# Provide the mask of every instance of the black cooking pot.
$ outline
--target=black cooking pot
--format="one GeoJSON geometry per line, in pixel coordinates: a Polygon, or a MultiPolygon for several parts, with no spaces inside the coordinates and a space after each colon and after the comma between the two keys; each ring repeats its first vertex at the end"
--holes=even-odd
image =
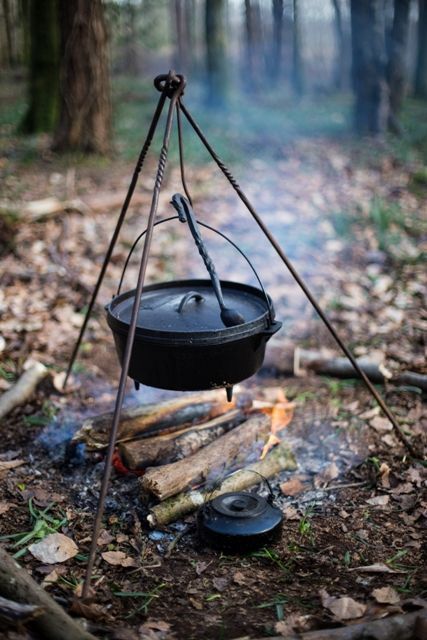
{"type": "MultiPolygon", "coordinates": [[[[211,278],[210,280],[195,280],[173,281],[143,287],[138,314],[135,336],[129,368],[129,376],[139,383],[165,389],[188,391],[226,387],[230,397],[232,386],[254,374],[262,366],[267,340],[280,329],[282,323],[275,321],[273,305],[252,265],[237,246],[222,234],[246,259],[257,277],[260,288],[238,283],[219,280],[212,262],[204,246],[190,204],[181,196],[175,195],[172,202],[177,210],[179,220],[188,223],[211,278]]],[[[135,296],[135,289],[116,296],[106,307],[108,323],[113,332],[117,353],[122,363],[135,296]]]]}

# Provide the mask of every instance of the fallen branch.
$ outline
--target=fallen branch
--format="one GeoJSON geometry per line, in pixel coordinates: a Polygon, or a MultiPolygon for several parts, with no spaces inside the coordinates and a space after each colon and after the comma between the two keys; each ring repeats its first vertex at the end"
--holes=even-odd
{"type": "Polygon", "coordinates": [[[427,621],[427,609],[421,609],[421,610],[406,614],[392,616],[337,628],[316,630],[303,633],[283,635],[266,638],[258,638],[257,640],[363,640],[369,639],[370,640],[421,640],[426,637],[427,621]]]}
{"type": "Polygon", "coordinates": [[[41,362],[35,362],[28,370],[24,372],[16,383],[0,397],[0,419],[4,418],[12,409],[25,403],[30,399],[40,381],[48,375],[48,370],[41,362]]]}
{"type": "Polygon", "coordinates": [[[0,547],[0,592],[3,597],[39,607],[43,609],[43,613],[36,618],[31,624],[45,640],[97,640],[94,636],[82,628],[78,622],[71,618],[33,579],[4,549],[0,547]]]}
{"type": "Polygon", "coordinates": [[[150,513],[147,519],[151,526],[164,526],[199,508],[204,502],[224,493],[232,491],[240,491],[261,482],[260,476],[267,478],[274,476],[283,470],[296,470],[296,462],[292,452],[287,444],[282,442],[261,461],[250,465],[229,476],[215,490],[192,491],[188,493],[182,493],[156,505],[150,509],[150,513]]]}
{"type": "Polygon", "coordinates": [[[149,466],[157,466],[166,464],[189,456],[244,421],[244,413],[238,410],[233,410],[221,416],[202,424],[188,427],[173,433],[164,434],[157,436],[123,443],[119,445],[120,454],[127,468],[133,471],[144,469],[149,466]]]}
{"type": "MultiPolygon", "coordinates": [[[[298,376],[304,375],[308,372],[345,379],[358,377],[351,363],[345,357],[335,357],[318,351],[301,349],[297,346],[293,352],[288,347],[283,349],[276,347],[269,351],[264,366],[275,370],[280,373],[298,376]]],[[[374,383],[381,384],[386,382],[395,385],[405,385],[417,387],[427,392],[427,375],[409,371],[403,372],[397,375],[388,375],[382,364],[372,361],[369,356],[356,359],[364,374],[374,383]]]]}
{"type": "Polygon", "coordinates": [[[163,500],[178,493],[193,483],[199,483],[205,481],[208,475],[214,470],[222,472],[233,464],[239,464],[239,456],[245,460],[257,441],[264,441],[270,432],[271,426],[271,418],[264,414],[256,414],[230,432],[218,438],[210,444],[185,459],[159,467],[151,467],[147,469],[141,481],[142,489],[159,499],[163,500]]]}
{"type": "MultiPolygon", "coordinates": [[[[123,442],[143,437],[150,437],[155,434],[173,432],[216,417],[225,413],[241,403],[250,406],[251,402],[248,396],[236,396],[231,403],[227,402],[224,389],[182,396],[159,403],[140,406],[122,411],[118,434],[118,442],[123,442]]],[[[107,446],[113,413],[109,412],[101,415],[86,419],[73,438],[73,442],[84,442],[91,449],[101,449],[107,446]]]]}

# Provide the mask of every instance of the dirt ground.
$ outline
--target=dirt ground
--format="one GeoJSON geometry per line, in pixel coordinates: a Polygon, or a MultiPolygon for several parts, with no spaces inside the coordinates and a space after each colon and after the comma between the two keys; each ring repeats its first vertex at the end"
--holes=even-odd
{"type": "MultiPolygon", "coordinates": [[[[34,400],[14,410],[3,422],[0,461],[0,537],[29,532],[37,525],[42,534],[53,528],[74,539],[79,553],[65,562],[52,565],[37,561],[26,548],[36,538],[2,538],[2,542],[32,574],[62,605],[81,618],[93,633],[121,640],[143,638],[222,639],[253,638],[351,624],[414,609],[426,593],[425,552],[422,543],[426,520],[425,465],[407,455],[361,383],[330,378],[273,376],[271,366],[247,384],[255,398],[262,398],[264,388],[279,386],[296,405],[295,415],[285,434],[299,463],[296,472],[285,472],[271,484],[285,516],[280,540],[251,554],[232,556],[205,548],[198,539],[193,515],[163,530],[149,530],[137,477],[113,474],[100,546],[106,551],[123,551],[131,566],[112,565],[99,557],[94,573],[92,602],[83,605],[76,597],[81,589],[102,468],[102,454],[67,450],[67,442],[84,417],[112,409],[119,369],[102,307],[115,290],[130,245],[143,226],[150,198],[150,182],[143,181],[144,204],[132,208],[74,371],[75,388],[62,395],[54,377],[65,367],[118,212],[68,211],[28,223],[17,212],[2,218],[0,332],[2,339],[0,390],[8,390],[31,357],[49,366],[52,375],[41,383],[34,400]],[[343,595],[355,601],[350,618],[343,608],[343,595]],[[2,470],[2,461],[23,460],[14,468],[2,470]]],[[[280,154],[271,172],[271,162],[257,160],[240,169],[242,184],[343,335],[358,356],[368,355],[393,374],[408,369],[425,375],[426,279],[422,258],[425,248],[426,186],[412,188],[419,166],[399,163],[382,148],[369,163],[352,147],[326,141],[302,141],[280,154]]],[[[276,350],[290,344],[316,350],[335,347],[324,328],[241,207],[210,166],[188,170],[199,218],[231,235],[252,258],[284,324],[273,345],[276,350]]],[[[29,168],[7,155],[3,164],[5,198],[13,203],[55,196],[63,199],[124,192],[132,169],[126,166],[53,167],[48,155],[29,168]]],[[[148,280],[205,276],[187,231],[168,223],[156,231],[148,280]]],[[[382,391],[411,440],[420,448],[427,429],[421,389],[388,385],[382,391]]],[[[215,238],[210,246],[219,273],[231,279],[248,281],[248,270],[215,238]]],[[[159,209],[161,216],[171,215],[168,199],[180,186],[176,167],[168,173],[159,209]]],[[[147,402],[164,396],[146,388],[136,394],[130,385],[126,403],[147,402]]],[[[32,631],[3,630],[1,637],[19,640],[36,637],[32,631]]],[[[132,260],[126,279],[129,289],[135,280],[137,261],[132,260]]]]}

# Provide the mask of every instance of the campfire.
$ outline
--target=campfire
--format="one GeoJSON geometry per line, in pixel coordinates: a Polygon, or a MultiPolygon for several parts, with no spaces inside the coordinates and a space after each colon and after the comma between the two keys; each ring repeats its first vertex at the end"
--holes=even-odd
{"type": "MultiPolygon", "coordinates": [[[[114,464],[119,473],[139,475],[141,496],[155,500],[147,520],[152,526],[168,524],[196,509],[209,498],[233,491],[240,491],[260,482],[260,476],[268,478],[277,474],[282,470],[295,468],[295,460],[288,445],[280,442],[280,434],[292,419],[294,404],[287,401],[282,390],[278,388],[268,389],[264,392],[264,399],[253,399],[251,393],[238,388],[231,403],[227,402],[221,390],[187,395],[157,404],[143,406],[123,411],[118,433],[114,464]]],[[[74,444],[85,443],[89,450],[104,450],[107,445],[107,430],[113,414],[104,414],[85,420],[73,439],[74,444]]]]}

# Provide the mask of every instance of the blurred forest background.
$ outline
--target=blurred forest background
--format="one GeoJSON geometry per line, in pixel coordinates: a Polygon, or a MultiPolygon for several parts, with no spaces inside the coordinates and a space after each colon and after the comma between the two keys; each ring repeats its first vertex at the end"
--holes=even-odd
{"type": "Polygon", "coordinates": [[[283,141],[296,135],[344,133],[352,128],[359,134],[405,133],[424,152],[427,138],[424,105],[416,101],[427,101],[427,4],[425,0],[111,0],[2,0],[0,7],[1,124],[3,137],[17,130],[22,136],[46,132],[52,135],[52,147],[56,152],[70,151],[123,154],[133,158],[156,98],[150,84],[153,76],[172,68],[188,76],[188,99],[203,106],[203,124],[213,131],[228,126],[234,143],[219,149],[229,156],[240,154],[239,136],[252,141],[261,155],[277,135],[283,141]]]}

